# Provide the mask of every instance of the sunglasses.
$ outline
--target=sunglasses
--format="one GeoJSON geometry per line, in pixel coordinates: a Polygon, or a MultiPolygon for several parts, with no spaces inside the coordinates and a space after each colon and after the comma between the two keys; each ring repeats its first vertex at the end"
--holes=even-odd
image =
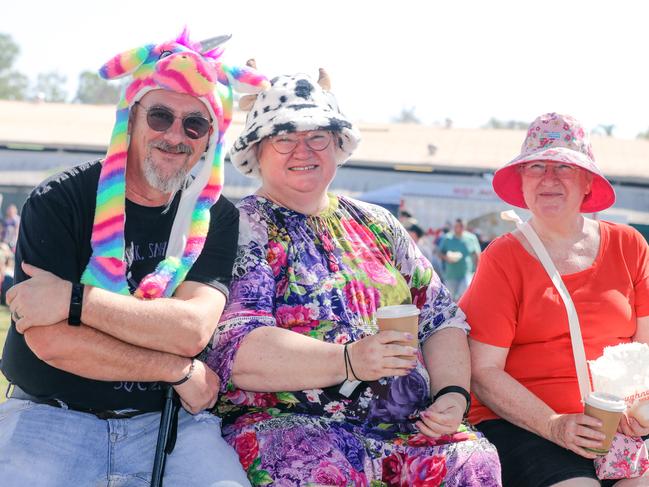
{"type": "MultiPolygon", "coordinates": [[[[177,117],[171,110],[163,106],[145,107],[138,102],[134,103],[142,108],[147,114],[147,124],[153,131],[163,132],[167,131],[173,124],[177,117]]],[[[204,117],[197,115],[188,115],[182,118],[182,125],[185,135],[192,139],[200,139],[208,133],[211,125],[211,121],[204,117]]]]}

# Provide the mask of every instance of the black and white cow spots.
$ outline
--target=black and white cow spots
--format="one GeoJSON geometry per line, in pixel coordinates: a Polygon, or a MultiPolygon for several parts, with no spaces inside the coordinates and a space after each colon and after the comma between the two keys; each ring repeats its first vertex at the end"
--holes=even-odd
{"type": "Polygon", "coordinates": [[[254,148],[255,144],[265,137],[283,133],[316,130],[327,130],[338,134],[336,156],[338,164],[342,164],[351,154],[356,147],[360,139],[359,133],[339,110],[335,99],[331,93],[326,91],[311,78],[302,74],[287,76],[279,76],[271,80],[271,88],[258,96],[247,118],[245,129],[230,149],[230,160],[243,173],[252,177],[259,177],[259,166],[254,148]]]}
{"type": "Polygon", "coordinates": [[[298,79],[295,88],[295,96],[305,99],[309,99],[314,87],[308,80],[304,79],[298,79]]]}

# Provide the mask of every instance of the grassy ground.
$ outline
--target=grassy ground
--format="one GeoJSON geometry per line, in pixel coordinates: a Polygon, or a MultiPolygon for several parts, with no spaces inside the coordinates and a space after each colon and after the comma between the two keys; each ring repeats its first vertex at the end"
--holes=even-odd
{"type": "MultiPolygon", "coordinates": [[[[7,331],[10,325],[10,318],[8,308],[0,305],[0,354],[3,347],[7,331]]],[[[0,372],[0,403],[5,400],[5,393],[7,386],[7,382],[4,376],[0,372]]]]}

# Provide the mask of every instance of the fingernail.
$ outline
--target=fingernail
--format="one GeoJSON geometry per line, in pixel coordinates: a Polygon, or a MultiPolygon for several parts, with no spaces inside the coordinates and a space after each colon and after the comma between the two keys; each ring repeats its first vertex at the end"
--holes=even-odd
{"type": "Polygon", "coordinates": [[[407,332],[405,334],[406,339],[411,340],[414,338],[412,334],[407,332]]]}

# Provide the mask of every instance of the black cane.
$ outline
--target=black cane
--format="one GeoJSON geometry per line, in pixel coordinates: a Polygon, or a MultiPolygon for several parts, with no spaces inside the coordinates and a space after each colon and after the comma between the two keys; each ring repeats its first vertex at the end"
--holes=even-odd
{"type": "Polygon", "coordinates": [[[174,396],[175,392],[172,386],[165,386],[164,404],[162,412],[158,434],[150,487],[162,487],[162,477],[163,479],[167,451],[167,447],[174,417],[174,409],[175,403],[174,396]]]}

